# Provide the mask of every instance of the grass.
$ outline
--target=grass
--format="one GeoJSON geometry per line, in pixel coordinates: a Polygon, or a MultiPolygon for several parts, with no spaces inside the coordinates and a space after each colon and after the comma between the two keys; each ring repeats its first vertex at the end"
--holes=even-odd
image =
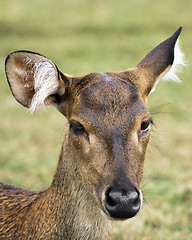
{"type": "MultiPolygon", "coordinates": [[[[0,181],[20,186],[24,188],[37,190],[46,188],[50,184],[56,165],[62,142],[62,138],[66,123],[64,118],[52,108],[31,115],[14,100],[5,79],[4,68],[4,61],[8,53],[13,50],[24,49],[40,52],[54,61],[63,72],[76,75],[81,75],[94,71],[119,71],[134,66],[156,45],[171,35],[181,24],[185,25],[181,37],[182,47],[190,64],[192,57],[192,51],[191,44],[192,40],[191,27],[192,17],[191,13],[192,5],[191,0],[172,0],[168,1],[138,0],[125,1],[121,0],[102,1],[84,0],[67,0],[63,1],[55,0],[36,0],[30,1],[18,0],[0,1],[0,110],[1,114],[0,121],[0,181]]],[[[192,210],[191,206],[192,198],[192,152],[191,148],[192,130],[191,126],[192,122],[191,72],[187,69],[180,75],[183,82],[181,86],[172,83],[159,83],[155,93],[150,96],[149,105],[156,124],[147,153],[145,164],[145,173],[142,184],[145,200],[144,206],[140,214],[135,218],[125,222],[115,223],[114,228],[113,240],[161,240],[168,239],[173,240],[192,239],[192,210]]]]}

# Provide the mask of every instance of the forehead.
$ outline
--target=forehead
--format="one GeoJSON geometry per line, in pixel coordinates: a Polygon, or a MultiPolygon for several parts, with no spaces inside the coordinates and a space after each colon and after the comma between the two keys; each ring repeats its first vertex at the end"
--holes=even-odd
{"type": "Polygon", "coordinates": [[[129,117],[133,118],[139,115],[146,113],[147,111],[141,98],[139,91],[130,82],[114,77],[107,73],[98,73],[93,75],[94,77],[88,75],[78,84],[79,92],[78,103],[76,109],[76,113],[79,117],[84,118],[90,118],[95,119],[109,123],[119,122],[119,118],[121,118],[121,122],[129,117]]]}

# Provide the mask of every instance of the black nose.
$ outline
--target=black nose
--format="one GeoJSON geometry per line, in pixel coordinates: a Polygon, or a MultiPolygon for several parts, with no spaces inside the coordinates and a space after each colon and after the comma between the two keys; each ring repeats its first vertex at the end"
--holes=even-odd
{"type": "Polygon", "coordinates": [[[141,205],[140,194],[138,190],[134,187],[135,188],[124,191],[126,190],[119,190],[111,188],[108,189],[105,194],[105,206],[111,217],[115,218],[124,219],[130,218],[135,216],[140,209],[141,205]]]}

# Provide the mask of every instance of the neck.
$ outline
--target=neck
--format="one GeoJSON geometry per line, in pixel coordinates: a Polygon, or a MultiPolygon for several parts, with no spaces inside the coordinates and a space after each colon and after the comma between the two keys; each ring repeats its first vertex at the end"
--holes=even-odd
{"type": "Polygon", "coordinates": [[[69,154],[66,155],[66,150],[64,145],[63,148],[53,182],[50,188],[56,193],[55,197],[61,199],[60,206],[63,210],[58,210],[65,216],[61,216],[63,220],[62,228],[66,232],[70,234],[64,238],[78,240],[90,240],[109,239],[109,234],[111,230],[111,222],[107,218],[101,211],[93,198],[90,194],[84,187],[78,179],[76,179],[74,175],[72,175],[70,170],[72,166],[70,166],[71,163],[69,154]]]}

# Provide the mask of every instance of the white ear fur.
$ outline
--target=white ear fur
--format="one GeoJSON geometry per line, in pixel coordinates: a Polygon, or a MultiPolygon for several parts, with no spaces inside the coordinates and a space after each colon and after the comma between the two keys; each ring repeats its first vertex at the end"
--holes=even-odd
{"type": "Polygon", "coordinates": [[[179,84],[181,83],[181,81],[177,75],[177,73],[181,72],[184,66],[185,68],[187,64],[186,63],[184,54],[181,49],[180,47],[180,43],[179,39],[178,39],[175,45],[174,52],[174,59],[173,64],[170,69],[169,69],[167,73],[166,73],[157,80],[153,88],[150,93],[150,94],[154,92],[157,84],[158,84],[159,80],[168,81],[173,81],[179,84]]]}
{"type": "Polygon", "coordinates": [[[34,87],[35,93],[32,100],[30,108],[30,111],[33,112],[38,108],[44,106],[45,99],[49,96],[56,93],[58,91],[59,87],[58,73],[55,66],[54,66],[52,62],[47,59],[47,61],[39,61],[35,63],[34,68],[34,73],[35,71],[34,78],[34,87]]]}
{"type": "Polygon", "coordinates": [[[181,72],[183,67],[187,66],[186,65],[185,57],[183,52],[182,51],[180,47],[180,43],[179,39],[178,39],[175,46],[174,53],[174,61],[172,66],[168,72],[162,77],[162,80],[173,81],[177,83],[181,83],[181,81],[177,75],[177,73],[181,72]]]}

